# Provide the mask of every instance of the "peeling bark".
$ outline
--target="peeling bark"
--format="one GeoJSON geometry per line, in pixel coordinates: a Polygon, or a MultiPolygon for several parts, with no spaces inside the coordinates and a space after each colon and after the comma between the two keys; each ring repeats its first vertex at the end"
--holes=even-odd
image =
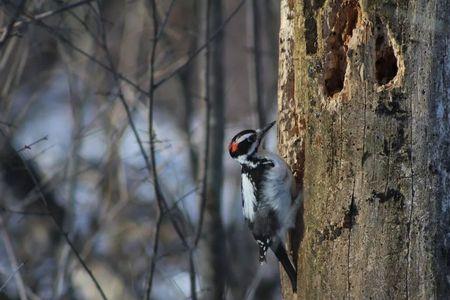
{"type": "MultiPolygon", "coordinates": [[[[342,1],[282,0],[281,7],[279,82],[279,151],[292,167],[299,185],[303,188],[304,204],[290,245],[298,268],[298,299],[442,299],[450,296],[450,126],[450,62],[448,44],[450,37],[450,3],[445,0],[384,1],[350,0],[342,1]]],[[[284,298],[291,299],[289,282],[282,279],[284,298]]]]}

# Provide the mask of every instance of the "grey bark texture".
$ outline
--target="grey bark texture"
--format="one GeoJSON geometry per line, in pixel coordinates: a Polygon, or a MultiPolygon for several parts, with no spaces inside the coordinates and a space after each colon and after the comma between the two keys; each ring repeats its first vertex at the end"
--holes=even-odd
{"type": "Polygon", "coordinates": [[[450,297],[450,56],[448,45],[450,37],[450,2],[446,0],[379,1],[335,0],[282,0],[281,6],[279,85],[279,151],[292,167],[304,194],[304,203],[290,244],[298,269],[298,296],[291,295],[289,281],[282,277],[283,296],[287,299],[446,299],[450,297]]]}

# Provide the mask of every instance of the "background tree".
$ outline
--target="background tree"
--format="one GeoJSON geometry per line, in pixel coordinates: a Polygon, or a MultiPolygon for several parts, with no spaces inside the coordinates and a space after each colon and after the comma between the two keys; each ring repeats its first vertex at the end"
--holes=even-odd
{"type": "MultiPolygon", "coordinates": [[[[298,286],[300,299],[447,299],[450,292],[450,179],[449,175],[450,157],[450,58],[448,44],[450,36],[450,3],[444,0],[384,1],[309,1],[283,0],[281,11],[279,85],[279,149],[293,167],[304,192],[304,210],[300,214],[293,241],[293,254],[299,269],[298,286]]],[[[284,279],[283,290],[286,298],[290,298],[290,283],[284,279]]]]}
{"type": "MultiPolygon", "coordinates": [[[[207,144],[205,153],[203,190],[200,208],[204,218],[203,225],[200,221],[199,233],[202,237],[201,245],[203,258],[202,269],[206,290],[203,294],[202,299],[222,299],[225,291],[226,276],[227,272],[225,235],[221,213],[221,205],[223,177],[223,158],[225,119],[224,109],[225,105],[225,98],[223,82],[224,78],[224,51],[223,34],[219,33],[215,41],[208,45],[206,50],[203,80],[202,81],[206,114],[206,137],[207,144]]],[[[211,32],[217,31],[223,20],[223,10],[221,1],[205,0],[203,4],[204,8],[203,18],[205,23],[203,43],[207,42],[211,32]]]]}
{"type": "MultiPolygon", "coordinates": [[[[199,299],[203,298],[252,299],[278,299],[281,294],[276,260],[259,269],[256,246],[242,218],[238,166],[229,158],[224,144],[240,129],[257,127],[261,117],[272,120],[277,112],[275,106],[279,9],[278,1],[231,0],[227,1],[200,0],[46,0],[42,1],[2,0],[0,4],[0,299],[199,299]],[[209,33],[201,27],[209,22],[209,33]],[[210,13],[205,9],[209,1],[210,13]],[[204,63],[207,55],[209,67],[204,63]]],[[[273,133],[267,141],[275,148],[273,133]]]]}

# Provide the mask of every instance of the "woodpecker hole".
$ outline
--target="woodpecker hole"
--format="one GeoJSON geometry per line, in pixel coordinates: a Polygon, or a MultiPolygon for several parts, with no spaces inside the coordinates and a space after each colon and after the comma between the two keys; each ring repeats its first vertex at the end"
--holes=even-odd
{"type": "Polygon", "coordinates": [[[387,84],[394,79],[398,71],[398,67],[397,58],[395,54],[393,46],[387,33],[387,29],[378,17],[376,20],[376,39],[375,43],[376,57],[375,64],[376,80],[379,85],[383,85],[387,84]]]}
{"type": "Polygon", "coordinates": [[[324,36],[326,36],[325,45],[326,49],[326,53],[324,65],[324,86],[325,94],[330,97],[339,92],[343,89],[344,85],[345,74],[347,66],[347,58],[348,44],[352,36],[353,32],[361,18],[361,10],[357,0],[336,0],[331,3],[331,11],[328,19],[324,25],[324,36]]]}

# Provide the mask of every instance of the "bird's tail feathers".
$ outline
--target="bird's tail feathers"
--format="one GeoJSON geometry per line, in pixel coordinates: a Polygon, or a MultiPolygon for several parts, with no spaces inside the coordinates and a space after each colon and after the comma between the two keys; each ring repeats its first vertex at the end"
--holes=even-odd
{"type": "Polygon", "coordinates": [[[285,248],[282,242],[278,240],[278,242],[272,244],[272,249],[277,258],[282,265],[289,278],[290,279],[293,291],[295,294],[297,291],[297,272],[290,260],[288,256],[285,248]]]}

